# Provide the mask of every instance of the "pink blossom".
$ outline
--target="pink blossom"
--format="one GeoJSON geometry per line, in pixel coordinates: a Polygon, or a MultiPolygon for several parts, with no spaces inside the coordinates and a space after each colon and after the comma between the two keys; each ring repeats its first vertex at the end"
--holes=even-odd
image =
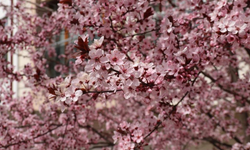
{"type": "Polygon", "coordinates": [[[70,100],[75,101],[73,102],[77,101],[80,96],[82,96],[83,93],[82,90],[77,90],[73,88],[69,88],[65,93],[65,96],[70,100]]]}
{"type": "Polygon", "coordinates": [[[101,67],[102,62],[103,63],[107,63],[108,62],[108,58],[105,56],[104,55],[104,51],[100,49],[94,50],[94,49],[90,51],[89,54],[90,58],[91,58],[87,64],[88,65],[85,67],[89,68],[88,67],[97,69],[98,71],[101,67]]]}
{"type": "Polygon", "coordinates": [[[130,86],[125,84],[124,89],[123,87],[124,94],[124,98],[127,99],[132,98],[136,96],[136,93],[134,88],[130,86]]]}
{"type": "Polygon", "coordinates": [[[142,131],[140,130],[135,130],[133,133],[133,137],[132,138],[136,143],[140,143],[143,139],[142,131]]]}
{"type": "Polygon", "coordinates": [[[4,13],[5,17],[0,20],[0,149],[20,150],[25,149],[50,150],[65,149],[94,149],[135,150],[133,149],[176,150],[195,146],[204,147],[203,142],[210,142],[210,149],[249,149],[250,119],[247,115],[250,110],[250,56],[249,19],[250,15],[249,2],[245,0],[225,0],[211,1],[207,0],[179,1],[127,0],[123,1],[107,0],[59,0],[58,9],[52,12],[49,2],[45,2],[41,7],[31,13],[28,9],[25,1],[16,1],[13,8],[4,3],[0,3],[0,8],[4,13]],[[53,65],[57,73],[52,75],[50,70],[53,65]],[[76,57],[72,57],[76,47],[79,52],[76,57]],[[75,35],[81,35],[74,44],[75,35]]]}
{"type": "Polygon", "coordinates": [[[228,19],[230,18],[225,18],[221,19],[219,24],[218,27],[219,27],[221,32],[224,33],[227,31],[232,31],[234,28],[236,22],[233,20],[228,19]]]}
{"type": "Polygon", "coordinates": [[[94,42],[91,46],[90,44],[90,49],[96,49],[100,48],[103,42],[104,38],[104,36],[101,37],[101,38],[97,40],[98,39],[94,39],[94,42]]]}
{"type": "Polygon", "coordinates": [[[125,55],[117,50],[116,48],[115,50],[111,51],[111,54],[108,54],[107,57],[108,57],[111,64],[114,65],[122,65],[124,62],[123,61],[125,57],[125,55]]]}
{"type": "Polygon", "coordinates": [[[63,124],[66,124],[68,118],[66,114],[62,113],[63,114],[60,114],[59,118],[59,122],[63,124]]]}

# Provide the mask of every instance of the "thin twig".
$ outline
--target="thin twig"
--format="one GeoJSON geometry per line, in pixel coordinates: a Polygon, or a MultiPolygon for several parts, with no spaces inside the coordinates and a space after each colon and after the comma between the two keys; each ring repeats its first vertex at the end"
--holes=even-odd
{"type": "Polygon", "coordinates": [[[97,94],[102,93],[110,93],[114,92],[112,93],[119,91],[123,91],[120,89],[116,90],[112,90],[100,91],[89,91],[83,92],[83,94],[94,93],[99,93],[97,94]]]}
{"type": "Polygon", "coordinates": [[[216,82],[218,80],[215,79],[210,75],[202,71],[201,72],[204,76],[208,78],[214,83],[216,83],[219,88],[228,93],[236,96],[240,96],[243,100],[244,99],[249,105],[250,103],[247,98],[248,97],[245,97],[240,94],[236,92],[226,88],[220,84],[216,82]]]}
{"type": "MultiPolygon", "coordinates": [[[[175,112],[177,107],[184,99],[189,93],[189,91],[187,91],[177,103],[173,106],[171,111],[169,112],[168,116],[163,119],[165,119],[169,118],[169,116],[175,112]]],[[[152,131],[147,134],[144,138],[144,140],[148,137],[155,131],[159,128],[162,123],[162,121],[161,121],[159,122],[158,122],[152,131]]],[[[198,74],[192,82],[192,87],[199,76],[200,72],[198,74]]]]}
{"type": "Polygon", "coordinates": [[[50,129],[46,132],[45,132],[42,134],[40,134],[30,139],[21,141],[14,143],[13,143],[6,145],[2,145],[0,148],[7,148],[11,146],[18,145],[19,144],[28,142],[28,141],[36,139],[49,133],[58,128],[62,126],[63,125],[59,125],[54,128],[50,129]]]}

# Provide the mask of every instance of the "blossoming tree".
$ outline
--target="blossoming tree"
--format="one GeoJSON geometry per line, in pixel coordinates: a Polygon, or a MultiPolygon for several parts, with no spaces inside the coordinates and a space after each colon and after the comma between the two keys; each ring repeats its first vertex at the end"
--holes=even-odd
{"type": "MultiPolygon", "coordinates": [[[[99,148],[124,150],[131,149],[174,149],[179,150],[188,149],[192,146],[208,143],[215,149],[224,150],[224,149],[245,150],[250,149],[250,119],[249,115],[250,107],[250,75],[249,71],[250,59],[250,2],[246,0],[222,0],[218,1],[208,0],[125,0],[121,1],[113,0],[60,0],[57,11],[47,13],[42,16],[34,15],[27,13],[22,1],[11,8],[1,5],[6,11],[8,16],[16,20],[12,26],[5,26],[2,20],[0,24],[0,92],[1,96],[0,115],[0,149],[95,149],[99,148]],[[57,56],[66,63],[56,62],[55,70],[61,74],[53,78],[46,74],[49,58],[57,57],[53,44],[53,37],[66,28],[72,36],[76,35],[78,39],[73,43],[68,42],[64,54],[57,56]],[[21,51],[28,51],[31,62],[18,70],[4,56],[8,53],[17,54],[21,51]],[[7,82],[23,82],[31,90],[16,99],[13,92],[7,82]],[[43,102],[38,108],[33,107],[38,101],[43,102]],[[15,27],[18,31],[12,34],[15,27]],[[36,96],[39,92],[43,96],[36,96]]],[[[45,6],[40,5],[42,9],[50,10],[45,6]]]]}

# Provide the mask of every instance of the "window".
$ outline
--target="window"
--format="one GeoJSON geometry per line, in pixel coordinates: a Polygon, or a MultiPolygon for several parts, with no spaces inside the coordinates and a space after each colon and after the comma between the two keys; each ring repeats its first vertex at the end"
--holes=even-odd
{"type": "MultiPolygon", "coordinates": [[[[65,51],[66,47],[68,44],[67,40],[69,39],[69,34],[67,30],[62,30],[59,34],[54,36],[51,41],[54,41],[52,42],[51,43],[52,47],[54,47],[55,51],[55,56],[51,57],[47,52],[44,53],[45,57],[47,60],[47,64],[48,66],[46,70],[47,75],[52,78],[60,75],[60,72],[55,69],[56,66],[61,64],[62,65],[68,65],[65,63],[67,63],[63,57],[59,57],[63,54],[65,54],[65,51]]],[[[46,7],[53,11],[57,10],[58,7],[57,2],[58,4],[58,0],[36,0],[36,3],[40,4],[43,3],[45,7],[46,7]]],[[[50,13],[52,12],[47,9],[45,9],[37,7],[36,11],[39,16],[48,15],[52,14],[50,13]]],[[[38,27],[37,31],[39,32],[41,29],[38,27]]]]}
{"type": "Polygon", "coordinates": [[[68,44],[69,36],[69,34],[67,30],[64,30],[59,33],[61,34],[56,35],[54,38],[55,43],[51,43],[55,50],[56,56],[57,57],[49,57],[47,54],[46,56],[48,64],[48,68],[47,68],[46,72],[49,77],[55,77],[60,75],[60,71],[59,73],[58,70],[55,69],[56,65],[68,65],[68,62],[66,62],[65,58],[61,57],[63,53],[64,54],[65,54],[65,50],[68,44]]]}

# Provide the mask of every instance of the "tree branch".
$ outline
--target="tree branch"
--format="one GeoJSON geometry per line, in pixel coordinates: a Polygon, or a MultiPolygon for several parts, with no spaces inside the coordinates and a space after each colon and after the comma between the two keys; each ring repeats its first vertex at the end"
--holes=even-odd
{"type": "Polygon", "coordinates": [[[49,133],[58,128],[62,126],[63,125],[59,125],[53,128],[48,130],[48,131],[38,135],[30,139],[21,141],[14,143],[13,143],[6,145],[2,145],[0,148],[6,148],[16,145],[23,143],[25,143],[32,140],[36,139],[49,133]]]}
{"type": "MultiPolygon", "coordinates": [[[[177,107],[184,99],[189,93],[189,91],[187,91],[177,103],[173,106],[171,111],[169,113],[164,119],[170,118],[168,117],[175,112],[177,108],[177,107]]],[[[144,138],[144,140],[148,137],[155,131],[159,128],[162,123],[162,121],[158,122],[157,123],[153,130],[147,134],[144,138]]],[[[200,71],[198,74],[192,82],[192,86],[193,86],[198,77],[200,73],[200,71]]]]}
{"type": "Polygon", "coordinates": [[[114,145],[113,142],[108,139],[108,137],[107,137],[94,128],[89,125],[83,126],[79,124],[78,123],[79,127],[86,128],[90,129],[91,130],[95,133],[97,134],[103,139],[111,145],[113,146],[114,145]]]}
{"type": "Polygon", "coordinates": [[[241,95],[236,92],[232,91],[231,90],[226,88],[220,84],[215,82],[218,81],[213,78],[213,77],[206,73],[202,71],[201,72],[204,76],[209,78],[213,83],[216,83],[219,88],[228,93],[236,96],[240,96],[243,100],[244,99],[249,105],[250,103],[247,98],[248,97],[245,97],[241,95]]]}

